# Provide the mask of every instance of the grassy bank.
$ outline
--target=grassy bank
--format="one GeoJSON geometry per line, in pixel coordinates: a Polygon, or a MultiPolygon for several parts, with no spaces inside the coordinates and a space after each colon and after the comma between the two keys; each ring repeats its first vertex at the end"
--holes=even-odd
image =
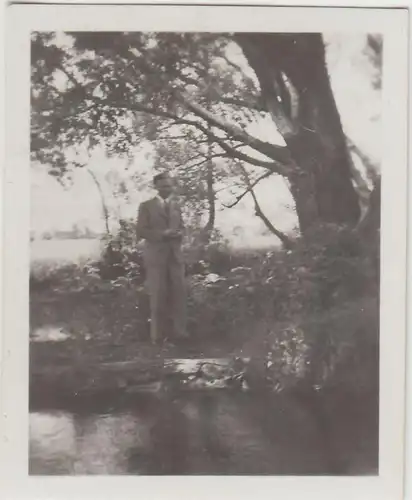
{"type": "Polygon", "coordinates": [[[250,356],[254,359],[257,380],[268,379],[268,383],[277,391],[304,385],[310,387],[339,386],[341,391],[358,391],[377,385],[379,311],[376,279],[370,261],[357,251],[355,243],[344,238],[334,230],[324,230],[290,251],[234,253],[223,245],[207,245],[188,267],[188,283],[189,329],[192,339],[186,347],[153,348],[148,341],[148,298],[144,292],[141,255],[133,248],[112,253],[93,263],[43,263],[32,266],[30,298],[31,373],[55,366],[95,367],[103,363],[136,360],[155,360],[161,357],[205,357],[250,356]],[[39,332],[48,328],[58,328],[69,338],[62,342],[36,342],[39,332]]]}

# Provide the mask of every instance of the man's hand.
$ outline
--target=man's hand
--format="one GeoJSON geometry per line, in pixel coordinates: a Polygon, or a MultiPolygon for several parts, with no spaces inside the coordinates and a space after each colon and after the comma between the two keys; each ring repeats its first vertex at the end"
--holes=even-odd
{"type": "Polygon", "coordinates": [[[170,229],[168,229],[163,232],[164,239],[178,239],[182,237],[182,232],[178,230],[170,229]]]}
{"type": "Polygon", "coordinates": [[[171,229],[167,229],[163,231],[163,237],[167,239],[168,237],[169,239],[173,232],[173,230],[171,229]]]}

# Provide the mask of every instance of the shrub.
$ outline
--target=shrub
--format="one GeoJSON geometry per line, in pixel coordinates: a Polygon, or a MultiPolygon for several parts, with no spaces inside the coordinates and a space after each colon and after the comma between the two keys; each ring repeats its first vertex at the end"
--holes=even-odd
{"type": "Polygon", "coordinates": [[[283,389],[304,380],[312,386],[322,387],[337,384],[358,389],[375,383],[377,362],[379,309],[378,304],[378,287],[373,263],[362,251],[354,235],[334,226],[325,226],[316,230],[308,237],[297,242],[293,251],[269,252],[245,259],[249,266],[230,270],[211,283],[204,275],[193,276],[191,282],[191,308],[192,320],[200,334],[207,335],[212,331],[233,341],[258,357],[267,356],[268,376],[273,387],[283,389]],[[365,381],[357,385],[356,378],[365,381]]]}
{"type": "Polygon", "coordinates": [[[144,279],[144,269],[142,251],[138,244],[136,236],[135,225],[134,221],[128,221],[122,220],[120,223],[120,228],[117,234],[104,238],[104,249],[101,260],[98,264],[99,272],[102,279],[109,280],[114,280],[120,277],[125,277],[135,282],[143,283],[144,279]]]}
{"type": "MultiPolygon", "coordinates": [[[[292,250],[244,252],[233,252],[217,232],[211,234],[206,243],[203,234],[193,232],[185,250],[188,262],[189,295],[188,299],[189,329],[196,336],[213,343],[230,341],[234,351],[257,357],[266,363],[266,374],[269,384],[278,391],[304,382],[313,387],[339,386],[355,390],[376,385],[379,311],[376,267],[353,233],[334,225],[326,225],[315,229],[303,239],[297,240],[292,250]]],[[[143,304],[145,299],[141,286],[144,280],[144,270],[141,251],[134,235],[134,223],[123,221],[119,233],[104,242],[106,248],[100,261],[83,269],[73,266],[57,271],[31,276],[31,286],[60,286],[75,291],[87,287],[92,290],[102,287],[105,282],[110,289],[124,290],[128,300],[143,304]]],[[[139,322],[144,323],[148,308],[138,306],[139,322]]]]}
{"type": "MultiPolygon", "coordinates": [[[[132,279],[144,280],[144,269],[142,253],[142,245],[137,240],[135,234],[135,225],[133,221],[121,221],[119,233],[104,239],[104,250],[99,267],[102,279],[114,279],[120,276],[126,276],[132,279]]],[[[229,249],[228,245],[219,232],[215,230],[206,236],[203,230],[191,230],[183,246],[187,271],[187,274],[192,275],[200,273],[206,274],[210,272],[223,273],[227,271],[234,265],[233,256],[229,249]]]]}

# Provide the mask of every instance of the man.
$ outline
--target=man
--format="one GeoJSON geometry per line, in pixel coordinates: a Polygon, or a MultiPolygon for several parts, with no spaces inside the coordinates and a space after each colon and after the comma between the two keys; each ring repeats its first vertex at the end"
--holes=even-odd
{"type": "Polygon", "coordinates": [[[155,176],[153,180],[158,195],[140,205],[137,225],[138,239],[144,238],[145,243],[143,256],[146,270],[146,282],[150,297],[151,320],[150,333],[152,343],[159,343],[167,337],[171,340],[179,340],[187,337],[186,328],[186,299],[184,266],[181,245],[183,237],[183,224],[181,210],[176,200],[173,196],[173,181],[167,173],[162,173],[155,176]]]}

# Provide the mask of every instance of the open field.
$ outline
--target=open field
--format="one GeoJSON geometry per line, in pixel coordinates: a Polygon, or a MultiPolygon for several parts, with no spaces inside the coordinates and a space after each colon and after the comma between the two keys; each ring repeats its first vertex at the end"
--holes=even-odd
{"type": "Polygon", "coordinates": [[[83,264],[89,260],[98,259],[101,253],[102,247],[102,242],[98,239],[82,239],[60,240],[35,240],[30,242],[30,261],[32,272],[36,273],[37,268],[46,266],[57,267],[68,264],[83,264]]]}

